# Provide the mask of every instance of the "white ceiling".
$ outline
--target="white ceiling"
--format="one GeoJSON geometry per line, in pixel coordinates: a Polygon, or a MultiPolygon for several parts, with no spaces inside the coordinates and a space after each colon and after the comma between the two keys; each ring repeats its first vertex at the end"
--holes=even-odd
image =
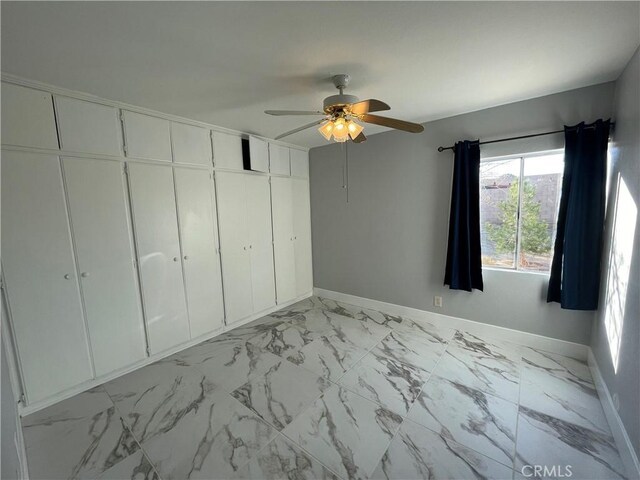
{"type": "MultiPolygon", "coordinates": [[[[2,71],[108,98],[269,137],[311,121],[312,117],[270,117],[261,112],[266,109],[320,109],[324,97],[337,93],[329,81],[332,74],[347,72],[353,77],[348,92],[363,98],[377,98],[391,104],[390,116],[421,122],[616,79],[640,42],[640,11],[638,2],[287,2],[2,2],[2,71]]],[[[309,147],[326,143],[313,129],[285,138],[292,143],[309,147]]],[[[378,127],[366,126],[365,133],[381,132],[378,127]]]]}

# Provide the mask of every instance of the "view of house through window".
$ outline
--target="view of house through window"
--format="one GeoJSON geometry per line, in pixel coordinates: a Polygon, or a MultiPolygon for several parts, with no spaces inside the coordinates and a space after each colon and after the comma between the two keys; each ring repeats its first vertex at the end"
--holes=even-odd
{"type": "Polygon", "coordinates": [[[553,151],[499,159],[483,159],[480,168],[480,205],[482,262],[483,266],[539,272],[549,272],[552,259],[564,164],[562,151],[553,151]]]}

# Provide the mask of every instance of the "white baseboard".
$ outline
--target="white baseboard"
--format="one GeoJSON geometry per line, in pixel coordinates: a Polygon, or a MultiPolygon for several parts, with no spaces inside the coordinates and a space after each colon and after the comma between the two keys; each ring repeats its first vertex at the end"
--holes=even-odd
{"type": "Polygon", "coordinates": [[[404,316],[417,321],[426,321],[437,326],[466,330],[470,333],[480,335],[485,334],[497,339],[546,351],[560,354],[587,361],[588,347],[584,345],[521,331],[460,318],[366,298],[318,288],[314,288],[315,295],[391,314],[404,316]]]}
{"type": "Polygon", "coordinates": [[[620,417],[615,407],[612,397],[601,373],[593,352],[590,347],[588,350],[588,362],[603,409],[625,467],[627,474],[627,478],[640,478],[640,463],[632,444],[620,417]]]}
{"type": "Polygon", "coordinates": [[[150,356],[132,365],[92,380],[88,381],[43,400],[25,405],[19,404],[19,412],[21,417],[34,413],[54,404],[131,372],[210,339],[241,326],[307,298],[314,293],[311,291],[303,295],[287,302],[282,303],[252,315],[244,319],[237,321],[218,330],[209,333],[167,350],[150,356]]]}

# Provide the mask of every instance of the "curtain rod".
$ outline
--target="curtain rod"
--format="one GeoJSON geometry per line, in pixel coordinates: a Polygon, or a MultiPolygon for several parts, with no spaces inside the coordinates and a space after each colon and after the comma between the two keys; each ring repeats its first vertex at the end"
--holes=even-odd
{"type": "MultiPolygon", "coordinates": [[[[508,141],[524,139],[542,136],[555,134],[564,133],[565,129],[553,131],[540,133],[521,136],[512,137],[494,140],[488,141],[479,142],[479,145],[483,145],[508,141]]],[[[442,147],[438,147],[438,152],[442,152],[446,150],[454,150],[454,146],[444,147],[440,146],[442,147]]],[[[610,128],[614,127],[616,123],[612,122],[610,124],[610,128]]],[[[583,128],[594,128],[594,126],[587,126],[583,128]]]]}

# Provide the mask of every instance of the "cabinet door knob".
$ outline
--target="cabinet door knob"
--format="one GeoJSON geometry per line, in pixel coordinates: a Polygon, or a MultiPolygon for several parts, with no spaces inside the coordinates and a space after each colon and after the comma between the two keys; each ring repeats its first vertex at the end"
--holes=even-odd
{"type": "Polygon", "coordinates": [[[249,249],[252,249],[252,245],[249,245],[249,249]]]}
{"type": "Polygon", "coordinates": [[[185,259],[183,260],[187,260],[189,258],[186,254],[183,258],[185,259]]]}
{"type": "Polygon", "coordinates": [[[176,256],[177,257],[173,257],[173,261],[176,262],[178,261],[178,257],[176,256]]]}
{"type": "Polygon", "coordinates": [[[81,275],[81,277],[85,278],[89,277],[89,273],[87,272],[82,272],[81,275]]]}
{"type": "Polygon", "coordinates": [[[69,274],[65,274],[64,277],[64,279],[68,280],[71,279],[71,275],[69,274]]]}

